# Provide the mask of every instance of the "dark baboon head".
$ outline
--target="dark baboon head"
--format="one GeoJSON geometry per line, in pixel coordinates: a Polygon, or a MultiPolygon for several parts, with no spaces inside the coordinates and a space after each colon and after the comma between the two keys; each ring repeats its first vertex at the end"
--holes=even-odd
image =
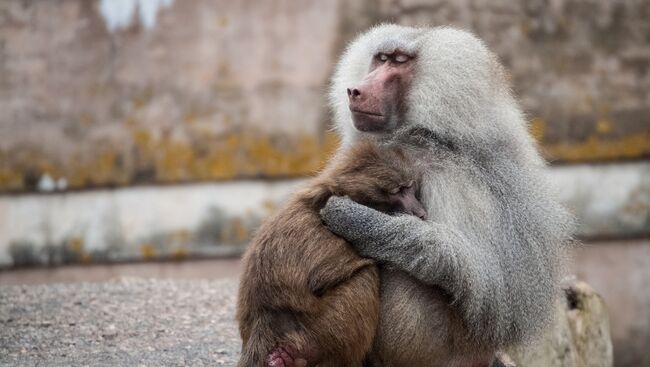
{"type": "Polygon", "coordinates": [[[422,219],[426,219],[426,211],[419,200],[419,177],[418,170],[404,150],[397,147],[385,146],[380,147],[369,141],[361,141],[344,152],[333,168],[332,174],[328,178],[328,185],[333,194],[339,196],[347,195],[353,200],[357,202],[387,213],[404,213],[414,215],[422,219]]]}

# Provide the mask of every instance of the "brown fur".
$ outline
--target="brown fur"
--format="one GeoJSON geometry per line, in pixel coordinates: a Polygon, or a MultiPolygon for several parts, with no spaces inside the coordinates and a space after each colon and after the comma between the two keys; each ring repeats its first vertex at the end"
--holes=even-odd
{"type": "Polygon", "coordinates": [[[237,309],[237,316],[243,343],[240,367],[262,366],[269,351],[278,346],[291,348],[311,366],[361,366],[371,349],[379,319],[379,280],[377,268],[372,260],[359,257],[343,239],[334,235],[322,224],[319,213],[329,197],[347,195],[356,201],[383,211],[391,211],[388,191],[401,187],[414,179],[411,166],[403,153],[395,149],[380,149],[367,142],[361,142],[345,153],[341,154],[327,170],[309,183],[305,189],[295,194],[275,216],[263,224],[244,257],[244,271],[241,281],[237,309]]]}
{"type": "Polygon", "coordinates": [[[460,316],[449,307],[453,302],[443,290],[414,282],[412,277],[404,272],[383,267],[380,272],[381,287],[380,310],[380,321],[375,339],[372,354],[373,366],[393,367],[487,367],[494,354],[494,350],[468,338],[468,331],[460,316]]]}

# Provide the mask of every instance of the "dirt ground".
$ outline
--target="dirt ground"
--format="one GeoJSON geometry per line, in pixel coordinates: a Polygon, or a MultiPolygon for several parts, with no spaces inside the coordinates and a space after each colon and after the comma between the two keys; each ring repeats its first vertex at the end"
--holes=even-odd
{"type": "Polygon", "coordinates": [[[240,274],[240,260],[236,258],[221,259],[194,260],[184,261],[115,264],[75,265],[47,268],[28,268],[0,271],[0,285],[11,285],[86,282],[101,282],[115,278],[124,277],[167,279],[218,279],[236,277],[240,274]]]}
{"type": "Polygon", "coordinates": [[[235,298],[237,286],[236,279],[206,280],[172,280],[121,278],[105,282],[0,286],[0,366],[227,366],[234,366],[238,357],[240,342],[234,317],[235,298]]]}

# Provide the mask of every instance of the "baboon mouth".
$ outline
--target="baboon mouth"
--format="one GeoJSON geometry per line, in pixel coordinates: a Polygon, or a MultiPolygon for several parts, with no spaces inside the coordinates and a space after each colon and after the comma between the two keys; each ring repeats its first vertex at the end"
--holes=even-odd
{"type": "Polygon", "coordinates": [[[351,112],[357,114],[361,114],[371,116],[380,117],[384,117],[383,114],[379,113],[371,112],[367,111],[363,111],[359,110],[351,109],[351,112]]]}
{"type": "Polygon", "coordinates": [[[386,119],[383,115],[372,112],[362,111],[358,111],[352,110],[352,117],[353,123],[356,129],[363,132],[378,132],[383,131],[387,128],[386,119]]]}

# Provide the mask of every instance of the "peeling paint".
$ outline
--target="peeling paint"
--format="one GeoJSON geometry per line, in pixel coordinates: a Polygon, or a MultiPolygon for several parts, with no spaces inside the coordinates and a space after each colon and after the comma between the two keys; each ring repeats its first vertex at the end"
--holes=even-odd
{"type": "Polygon", "coordinates": [[[160,10],[170,6],[174,0],[101,0],[100,7],[100,13],[104,19],[107,27],[110,32],[121,28],[125,28],[131,25],[137,14],[137,20],[147,29],[155,28],[157,15],[160,10]]]}

